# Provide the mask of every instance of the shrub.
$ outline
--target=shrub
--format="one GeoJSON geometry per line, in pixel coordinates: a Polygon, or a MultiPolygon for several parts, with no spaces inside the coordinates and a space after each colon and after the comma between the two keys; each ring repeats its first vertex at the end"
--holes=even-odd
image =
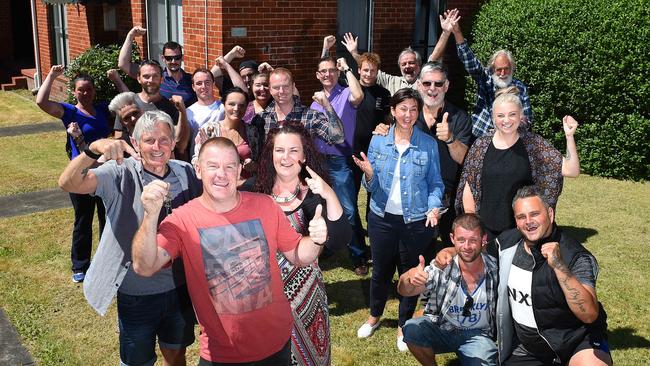
{"type": "MultiPolygon", "coordinates": [[[[560,118],[567,114],[573,115],[581,124],[576,134],[583,171],[590,174],[623,179],[648,180],[650,175],[650,60],[647,41],[650,37],[649,9],[646,0],[529,0],[491,0],[480,9],[473,26],[471,46],[479,59],[485,63],[495,50],[505,48],[512,51],[517,61],[516,77],[528,84],[534,116],[534,130],[548,139],[561,150],[565,147],[560,118]]],[[[474,101],[475,88],[467,87],[465,100],[474,101]]],[[[475,85],[473,81],[468,81],[468,86],[475,85]]]]}
{"type": "MultiPolygon", "coordinates": [[[[109,80],[106,73],[109,69],[118,69],[117,64],[120,46],[116,45],[103,46],[97,45],[90,48],[71,61],[63,75],[71,81],[78,73],[84,73],[90,75],[95,80],[96,96],[96,100],[109,101],[118,93],[112,81],[109,80]]],[[[137,81],[126,75],[120,69],[119,74],[130,90],[137,91],[141,89],[137,81]]],[[[140,50],[134,42],[132,57],[138,63],[140,59],[140,50]]],[[[72,95],[71,85],[68,85],[67,94],[67,98],[68,102],[74,103],[74,98],[72,95]]]]}

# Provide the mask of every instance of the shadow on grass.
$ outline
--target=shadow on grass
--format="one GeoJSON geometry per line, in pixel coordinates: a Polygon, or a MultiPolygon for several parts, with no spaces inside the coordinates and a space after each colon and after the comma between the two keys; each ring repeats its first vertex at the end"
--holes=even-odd
{"type": "Polygon", "coordinates": [[[569,236],[584,244],[588,238],[598,234],[597,230],[590,228],[585,228],[570,226],[559,226],[562,230],[569,234],[569,236]]]}
{"type": "Polygon", "coordinates": [[[335,282],[326,284],[326,288],[328,297],[328,302],[330,306],[330,315],[337,316],[348,314],[363,309],[369,309],[369,289],[370,279],[368,275],[367,277],[335,282]]]}
{"type": "Polygon", "coordinates": [[[608,331],[608,339],[611,349],[619,349],[642,348],[650,348],[650,340],[641,336],[636,334],[638,330],[628,327],[624,327],[622,328],[618,328],[608,331]]]}

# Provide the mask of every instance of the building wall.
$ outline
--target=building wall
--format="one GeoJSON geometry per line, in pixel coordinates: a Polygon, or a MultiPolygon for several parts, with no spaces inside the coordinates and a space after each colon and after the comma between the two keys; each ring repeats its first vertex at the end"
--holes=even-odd
{"type": "Polygon", "coordinates": [[[415,17],[415,1],[404,2],[389,0],[376,0],[374,9],[373,42],[372,51],[380,55],[382,63],[380,68],[384,71],[396,75],[400,75],[397,59],[402,49],[412,44],[414,28],[413,20],[415,17]]]}

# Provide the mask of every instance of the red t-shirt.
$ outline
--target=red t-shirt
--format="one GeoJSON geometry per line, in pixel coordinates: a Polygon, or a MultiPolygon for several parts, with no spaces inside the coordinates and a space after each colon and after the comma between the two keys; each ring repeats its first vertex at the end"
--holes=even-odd
{"type": "Polygon", "coordinates": [[[283,285],[275,256],[276,250],[283,252],[289,251],[297,247],[301,237],[292,227],[279,206],[268,196],[254,193],[240,192],[240,200],[236,207],[225,213],[217,213],[204,207],[199,200],[195,199],[176,209],[158,227],[157,244],[166,250],[172,258],[182,258],[189,292],[202,332],[200,339],[200,356],[209,361],[229,363],[256,361],[267,357],[279,351],[289,339],[293,322],[288,301],[283,291],[283,285]]]}

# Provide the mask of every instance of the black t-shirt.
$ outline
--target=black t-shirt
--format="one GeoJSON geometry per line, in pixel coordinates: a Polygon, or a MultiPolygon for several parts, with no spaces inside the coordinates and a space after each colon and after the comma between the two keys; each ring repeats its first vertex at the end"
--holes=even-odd
{"type": "Polygon", "coordinates": [[[391,96],[388,90],[378,85],[374,85],[369,87],[363,86],[364,98],[362,102],[357,108],[355,133],[354,138],[354,153],[358,155],[359,151],[367,152],[372,135],[375,128],[379,123],[386,122],[386,117],[389,113],[390,107],[389,103],[391,96]]]}
{"type": "Polygon", "coordinates": [[[507,149],[501,150],[496,148],[492,142],[488,148],[483,161],[482,174],[481,216],[486,228],[496,235],[507,229],[516,227],[512,207],[512,200],[518,189],[522,187],[533,183],[529,159],[527,152],[521,138],[514,145],[507,149]]]}
{"type": "Polygon", "coordinates": [[[468,147],[471,145],[473,137],[472,132],[472,126],[470,117],[465,111],[446,101],[443,108],[439,111],[434,124],[429,128],[425,120],[424,113],[420,113],[416,122],[415,126],[432,136],[437,141],[439,154],[441,175],[445,188],[445,193],[449,198],[452,206],[455,198],[456,189],[459,182],[462,169],[462,165],[456,163],[451,156],[447,143],[436,138],[436,124],[442,121],[444,113],[448,113],[448,122],[454,138],[458,140],[468,147]]]}

